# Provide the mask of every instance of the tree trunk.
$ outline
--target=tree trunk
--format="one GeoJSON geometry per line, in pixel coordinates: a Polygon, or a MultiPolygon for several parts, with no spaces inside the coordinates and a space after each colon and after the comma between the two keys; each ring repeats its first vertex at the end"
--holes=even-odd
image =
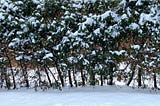
{"type": "Polygon", "coordinates": [[[8,60],[10,69],[11,71],[11,73],[13,81],[13,89],[16,89],[16,83],[14,73],[12,66],[11,61],[7,53],[6,52],[6,56],[8,60]]]}
{"type": "Polygon", "coordinates": [[[64,87],[64,80],[62,74],[62,73],[58,67],[58,65],[59,64],[55,63],[58,74],[61,82],[62,87],[64,87]]]}
{"type": "Polygon", "coordinates": [[[136,71],[132,70],[131,77],[130,77],[128,82],[127,85],[128,86],[129,86],[133,79],[135,72],[136,71]]]}
{"type": "Polygon", "coordinates": [[[49,82],[50,87],[52,87],[52,83],[47,69],[46,68],[45,66],[44,68],[49,82]]]}
{"type": "Polygon", "coordinates": [[[109,71],[109,80],[108,85],[113,85],[113,68],[112,65],[109,71]]]}
{"type": "Polygon", "coordinates": [[[100,76],[101,86],[103,86],[103,76],[102,71],[100,76]]]}
{"type": "Polygon", "coordinates": [[[109,81],[108,85],[113,85],[113,73],[111,72],[109,77],[109,81]]]}
{"type": "Polygon", "coordinates": [[[24,70],[24,76],[26,84],[26,86],[28,89],[30,85],[29,84],[28,75],[27,70],[24,70]]]}
{"type": "MultiPolygon", "coordinates": [[[[23,72],[24,80],[26,84],[26,87],[29,87],[30,85],[29,86],[28,73],[27,73],[27,66],[25,66],[25,64],[23,64],[23,62],[22,61],[20,61],[20,64],[23,72]],[[24,66],[23,66],[24,65],[24,66]]],[[[23,59],[24,60],[24,59],[23,59]]]]}
{"type": "Polygon", "coordinates": [[[12,76],[13,82],[13,89],[16,89],[16,83],[14,73],[13,69],[11,69],[12,76]]]}
{"type": "Polygon", "coordinates": [[[154,81],[154,88],[158,89],[157,88],[157,81],[156,72],[154,71],[153,79],[154,81]]]}
{"type": "Polygon", "coordinates": [[[76,87],[78,86],[76,78],[76,71],[75,66],[73,70],[73,75],[74,83],[76,87]]]}
{"type": "Polygon", "coordinates": [[[59,84],[53,73],[47,65],[46,67],[51,74],[55,81],[56,85],[56,87],[60,88],[58,89],[61,90],[62,90],[60,85],[59,84]]]}
{"type": "Polygon", "coordinates": [[[83,69],[80,69],[81,73],[82,85],[83,86],[85,86],[85,80],[83,72],[83,69]]]}
{"type": "Polygon", "coordinates": [[[11,82],[9,76],[8,77],[7,73],[5,73],[5,76],[6,86],[9,90],[11,86],[11,82]]]}
{"type": "Polygon", "coordinates": [[[91,71],[90,76],[90,85],[95,85],[95,75],[93,71],[91,71]]]}
{"type": "Polygon", "coordinates": [[[71,72],[69,68],[68,72],[69,82],[71,87],[73,87],[71,75],[71,72]]]}
{"type": "Polygon", "coordinates": [[[140,68],[138,71],[138,86],[141,87],[142,85],[142,72],[140,68]]]}
{"type": "Polygon", "coordinates": [[[39,86],[40,86],[42,81],[41,76],[40,70],[41,71],[39,67],[37,66],[38,71],[37,69],[38,72],[36,73],[38,74],[39,86]]]}
{"type": "Polygon", "coordinates": [[[109,80],[108,85],[113,85],[113,73],[114,69],[113,71],[114,67],[114,63],[110,63],[110,64],[109,68],[110,66],[109,71],[109,80]]]}
{"type": "Polygon", "coordinates": [[[29,86],[28,74],[26,68],[24,68],[21,64],[23,74],[24,80],[26,84],[26,87],[30,87],[29,86]]]}

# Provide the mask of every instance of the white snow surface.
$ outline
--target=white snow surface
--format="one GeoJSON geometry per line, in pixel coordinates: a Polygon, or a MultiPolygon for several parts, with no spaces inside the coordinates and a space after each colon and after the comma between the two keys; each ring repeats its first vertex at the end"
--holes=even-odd
{"type": "Polygon", "coordinates": [[[53,90],[41,91],[36,92],[33,90],[19,89],[21,90],[14,90],[6,91],[0,90],[0,94],[1,106],[159,106],[160,102],[159,100],[160,96],[160,92],[159,91],[155,91],[148,89],[142,89],[126,87],[116,86],[108,86],[100,87],[96,86],[98,87],[92,87],[72,88],[67,88],[62,91],[53,90]]]}

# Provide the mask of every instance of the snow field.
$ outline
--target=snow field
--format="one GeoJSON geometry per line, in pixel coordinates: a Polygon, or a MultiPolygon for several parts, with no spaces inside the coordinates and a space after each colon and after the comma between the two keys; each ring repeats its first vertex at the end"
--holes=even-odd
{"type": "Polygon", "coordinates": [[[14,91],[6,91],[0,92],[0,96],[1,102],[0,106],[158,106],[160,103],[159,99],[160,97],[160,93],[146,89],[138,89],[136,88],[134,89],[126,87],[122,87],[122,88],[113,86],[115,87],[97,87],[93,88],[93,87],[73,88],[66,88],[62,91],[57,91],[49,90],[44,92],[40,91],[36,92],[32,90],[22,90],[22,89],[14,91]]]}

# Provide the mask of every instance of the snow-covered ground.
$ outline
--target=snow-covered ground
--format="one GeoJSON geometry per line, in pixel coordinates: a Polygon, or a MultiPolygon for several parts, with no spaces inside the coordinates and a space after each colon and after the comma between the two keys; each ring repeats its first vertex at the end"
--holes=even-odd
{"type": "Polygon", "coordinates": [[[96,87],[72,88],[67,88],[62,91],[52,91],[54,90],[40,91],[36,92],[32,90],[18,90],[4,91],[0,90],[0,106],[159,106],[160,102],[160,92],[147,89],[140,89],[136,88],[134,89],[126,87],[119,87],[115,86],[113,87],[107,86],[109,87],[96,87]]]}

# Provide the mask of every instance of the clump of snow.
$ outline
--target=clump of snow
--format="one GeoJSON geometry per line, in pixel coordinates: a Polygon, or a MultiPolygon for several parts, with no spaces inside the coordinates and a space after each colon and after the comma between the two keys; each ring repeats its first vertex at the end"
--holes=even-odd
{"type": "Polygon", "coordinates": [[[126,2],[127,4],[126,0],[122,0],[120,3],[121,6],[126,7],[126,2]]]}
{"type": "Polygon", "coordinates": [[[16,5],[20,5],[24,3],[21,1],[16,1],[15,3],[16,5]]]}
{"type": "Polygon", "coordinates": [[[95,3],[97,1],[95,0],[73,0],[76,2],[82,2],[86,3],[90,2],[91,3],[95,3]]]}
{"type": "Polygon", "coordinates": [[[118,36],[120,33],[118,30],[118,27],[120,27],[116,24],[112,26],[110,26],[106,29],[108,30],[104,30],[107,32],[114,38],[118,36]]]}
{"type": "Polygon", "coordinates": [[[127,52],[125,50],[121,50],[119,51],[109,51],[110,53],[115,54],[119,56],[127,52]]]}
{"type": "Polygon", "coordinates": [[[121,17],[121,19],[128,19],[128,18],[127,14],[123,14],[121,17]]]}
{"type": "Polygon", "coordinates": [[[132,15],[130,11],[132,10],[128,7],[127,8],[127,13],[130,17],[132,15]]]}
{"type": "Polygon", "coordinates": [[[62,42],[63,43],[71,41],[69,40],[68,37],[63,37],[62,42]]]}
{"type": "Polygon", "coordinates": [[[82,8],[82,5],[80,4],[73,4],[74,9],[75,8],[79,8],[78,9],[82,8]]]}
{"type": "Polygon", "coordinates": [[[0,20],[4,20],[6,18],[2,15],[4,14],[0,12],[0,20]]]}
{"type": "Polygon", "coordinates": [[[43,58],[43,59],[47,59],[53,57],[53,54],[51,53],[46,54],[43,58]]]}
{"type": "Polygon", "coordinates": [[[67,60],[71,63],[74,63],[72,62],[77,63],[77,58],[72,56],[70,58],[69,56],[67,60]]]}
{"type": "Polygon", "coordinates": [[[83,56],[85,55],[81,54],[80,55],[79,54],[77,58],[80,60],[85,57],[83,56]]]}
{"type": "Polygon", "coordinates": [[[100,34],[100,28],[96,28],[98,29],[94,30],[94,32],[96,35],[100,34]]]}
{"type": "Polygon", "coordinates": [[[21,31],[17,31],[16,34],[19,35],[23,34],[25,32],[21,31]]]}
{"type": "Polygon", "coordinates": [[[91,55],[92,53],[92,55],[96,55],[96,51],[92,51],[91,55]]]}
{"type": "Polygon", "coordinates": [[[29,23],[35,26],[36,26],[36,25],[38,22],[35,17],[29,17],[28,20],[29,23]]]}
{"type": "Polygon", "coordinates": [[[118,15],[114,12],[110,10],[108,11],[107,11],[101,15],[97,16],[100,17],[101,17],[102,21],[103,20],[108,17],[111,16],[114,20],[115,21],[119,21],[119,19],[118,15]]]}
{"type": "Polygon", "coordinates": [[[140,17],[139,22],[140,25],[144,25],[145,23],[145,22],[149,21],[147,22],[151,22],[155,24],[155,23],[159,22],[158,19],[159,21],[157,14],[156,16],[152,16],[152,14],[141,13],[140,17]]]}
{"type": "Polygon", "coordinates": [[[90,63],[87,59],[84,59],[83,64],[84,65],[86,65],[90,63]]]}
{"type": "Polygon", "coordinates": [[[140,28],[138,24],[136,23],[131,23],[129,26],[129,28],[135,30],[140,28]]]}
{"type": "Polygon", "coordinates": [[[136,2],[136,6],[141,6],[143,4],[141,0],[139,0],[136,2]]]}
{"type": "Polygon", "coordinates": [[[132,45],[131,48],[139,50],[140,49],[140,45],[132,45]]]}
{"type": "Polygon", "coordinates": [[[94,20],[91,18],[87,18],[87,19],[84,23],[84,24],[92,26],[94,24],[94,20]]]}
{"type": "Polygon", "coordinates": [[[15,38],[11,41],[13,42],[10,42],[8,46],[11,47],[13,47],[22,40],[18,39],[20,38],[15,38]]]}
{"type": "Polygon", "coordinates": [[[102,20],[111,15],[112,11],[106,11],[105,13],[101,15],[102,20]]]}
{"type": "Polygon", "coordinates": [[[16,59],[17,61],[25,59],[27,60],[31,60],[31,56],[21,55],[19,56],[17,56],[16,59]]]}
{"type": "Polygon", "coordinates": [[[41,0],[32,0],[33,3],[37,4],[41,3],[39,2],[43,0],[41,0]]]}
{"type": "Polygon", "coordinates": [[[154,66],[154,63],[156,62],[152,61],[149,63],[149,66],[154,66]]]}
{"type": "Polygon", "coordinates": [[[23,29],[23,32],[28,32],[29,30],[29,29],[26,24],[21,24],[21,28],[23,29]]]}
{"type": "Polygon", "coordinates": [[[7,60],[3,57],[0,57],[0,62],[4,62],[2,61],[7,60]]]}

